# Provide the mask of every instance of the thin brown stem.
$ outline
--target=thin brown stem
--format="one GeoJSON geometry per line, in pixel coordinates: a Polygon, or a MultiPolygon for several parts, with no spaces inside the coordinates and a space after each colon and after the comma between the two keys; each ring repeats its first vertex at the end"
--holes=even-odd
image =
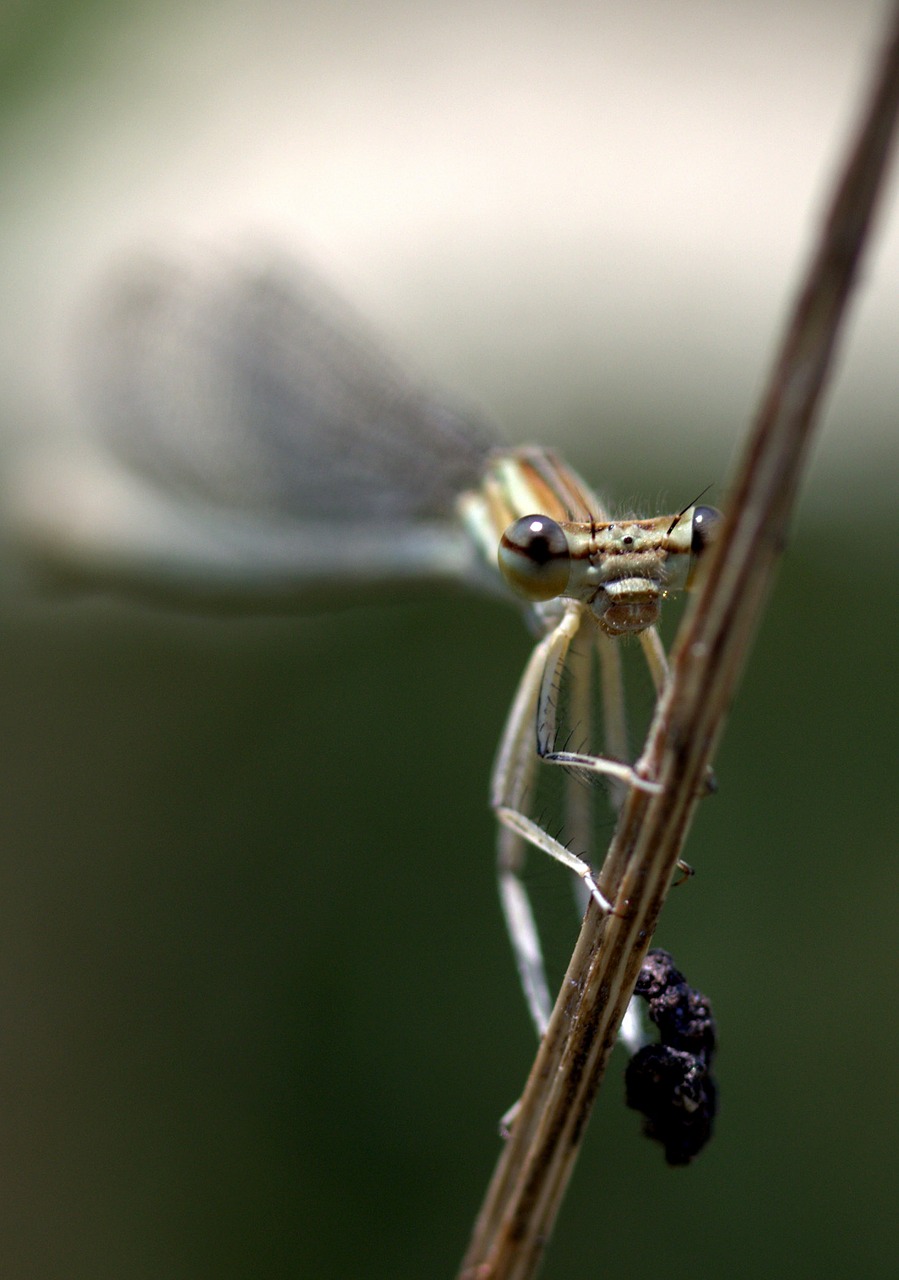
{"type": "Polygon", "coordinates": [[[465,1280],[525,1280],[535,1274],[558,1213],[608,1057],[658,919],[773,576],[827,375],[885,172],[899,105],[899,5],[894,9],[886,51],[839,179],[731,492],[733,501],[703,580],[673,648],[671,679],[659,702],[640,765],[664,786],[657,797],[630,790],[600,877],[600,888],[617,906],[616,915],[603,917],[591,902],[547,1030],[529,1076],[514,1127],[491,1180],[460,1274],[465,1280]]]}

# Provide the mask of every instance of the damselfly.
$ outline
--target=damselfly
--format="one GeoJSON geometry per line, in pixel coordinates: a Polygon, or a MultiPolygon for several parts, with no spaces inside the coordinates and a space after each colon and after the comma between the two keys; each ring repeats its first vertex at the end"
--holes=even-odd
{"type": "Polygon", "coordinates": [[[696,504],[674,516],[613,521],[594,492],[551,452],[535,447],[507,449],[493,430],[410,383],[349,311],[295,268],[278,259],[247,269],[207,259],[177,266],[146,261],[115,289],[79,341],[85,387],[66,410],[81,428],[30,447],[10,476],[4,515],[23,553],[45,574],[202,608],[286,609],[324,592],[348,596],[402,579],[457,578],[518,598],[538,639],[514,697],[492,774],[491,803],[499,821],[499,877],[502,902],[529,1009],[539,1033],[546,1027],[551,1005],[537,933],[521,874],[527,845],[541,850],[572,871],[603,911],[610,910],[588,862],[561,837],[576,818],[565,815],[557,837],[528,808],[539,760],[580,775],[607,776],[613,789],[657,787],[639,762],[629,763],[617,638],[637,634],[657,690],[666,678],[666,659],[655,625],[665,595],[685,585],[716,524],[717,512],[696,504]],[[586,706],[593,663],[572,662],[574,638],[586,634],[599,659],[605,729],[602,749],[557,747],[558,685],[566,672],[575,706],[586,706]]]}

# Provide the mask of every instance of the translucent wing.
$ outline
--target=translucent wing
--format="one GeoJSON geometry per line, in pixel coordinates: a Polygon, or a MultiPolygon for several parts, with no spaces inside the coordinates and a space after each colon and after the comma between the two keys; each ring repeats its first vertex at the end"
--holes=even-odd
{"type": "Polygon", "coordinates": [[[139,591],[147,590],[246,607],[301,598],[311,590],[412,577],[478,575],[476,557],[453,515],[456,494],[477,482],[486,456],[498,441],[494,431],[413,384],[346,307],[292,264],[275,259],[247,269],[208,259],[179,264],[143,261],[109,292],[79,341],[84,430],[75,449],[43,449],[16,471],[9,503],[14,527],[34,558],[55,572],[139,591]]]}

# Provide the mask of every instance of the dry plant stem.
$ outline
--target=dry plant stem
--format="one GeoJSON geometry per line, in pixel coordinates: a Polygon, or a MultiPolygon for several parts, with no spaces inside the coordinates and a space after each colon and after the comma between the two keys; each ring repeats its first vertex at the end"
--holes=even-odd
{"type": "MultiPolygon", "coordinates": [[[[617,1030],[651,940],[696,804],[704,789],[706,771],[736,687],[785,536],[791,508],[820,397],[885,170],[899,103],[899,5],[895,6],[885,55],[841,176],[731,492],[733,501],[704,580],[680,631],[672,656],[672,677],[657,707],[639,768],[664,785],[660,796],[630,790],[598,883],[616,907],[616,915],[602,917],[591,901],[552,1017],[529,1076],[515,1123],[489,1186],[460,1274],[463,1280],[521,1280],[534,1275],[551,1232],[617,1030]]],[[[602,1238],[594,1232],[586,1242],[594,1275],[601,1249],[590,1242],[602,1238]]]]}

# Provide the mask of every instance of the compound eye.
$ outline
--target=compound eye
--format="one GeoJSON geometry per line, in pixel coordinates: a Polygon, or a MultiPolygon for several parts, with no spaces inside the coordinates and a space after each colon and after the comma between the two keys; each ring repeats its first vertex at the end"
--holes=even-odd
{"type": "Polygon", "coordinates": [[[531,601],[547,601],[560,595],[567,586],[570,572],[570,552],[565,534],[557,523],[546,516],[536,514],[523,517],[511,525],[502,536],[498,552],[498,564],[504,579],[515,593],[531,601]]]}
{"type": "Polygon", "coordinates": [[[693,510],[691,540],[691,551],[694,557],[700,557],[713,540],[723,518],[721,512],[710,506],[697,506],[693,510]]]}

